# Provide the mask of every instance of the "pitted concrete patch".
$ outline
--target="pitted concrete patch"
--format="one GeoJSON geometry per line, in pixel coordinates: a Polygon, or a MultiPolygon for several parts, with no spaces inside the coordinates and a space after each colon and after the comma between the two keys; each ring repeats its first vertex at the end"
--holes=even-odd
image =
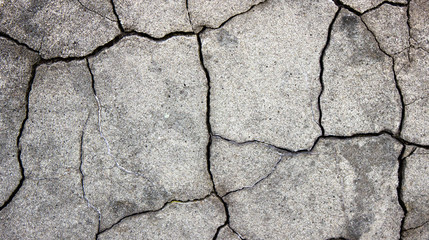
{"type": "MultiPolygon", "coordinates": [[[[341,2],[349,6],[355,10],[361,13],[362,13],[368,10],[376,7],[386,1],[384,0],[341,0],[341,2]]],[[[407,4],[407,0],[392,0],[389,2],[398,3],[407,4]]]]}
{"type": "Polygon", "coordinates": [[[285,156],[274,173],[254,187],[229,194],[224,198],[229,207],[230,217],[230,225],[247,239],[327,239],[333,236],[342,236],[348,239],[398,239],[400,230],[402,211],[397,200],[396,188],[398,183],[398,158],[402,148],[400,144],[389,136],[383,135],[379,137],[367,137],[348,139],[321,139],[311,152],[285,156]]]}
{"type": "Polygon", "coordinates": [[[20,130],[22,122],[25,117],[26,93],[29,81],[31,76],[32,66],[38,59],[37,55],[29,51],[23,47],[19,46],[12,42],[0,37],[0,207],[7,200],[17,186],[21,176],[17,153],[18,151],[17,144],[17,140],[20,130]]]}
{"type": "Polygon", "coordinates": [[[133,30],[151,35],[151,36],[160,38],[171,32],[192,32],[192,27],[190,23],[186,7],[186,0],[171,0],[167,1],[163,0],[113,0],[121,23],[126,31],[133,30]]]}
{"type": "Polygon", "coordinates": [[[207,81],[199,61],[197,40],[195,36],[189,37],[174,37],[164,41],[158,42],[138,37],[128,37],[90,60],[90,68],[94,76],[94,85],[101,108],[100,117],[101,135],[98,126],[98,116],[93,115],[89,126],[90,130],[84,140],[84,171],[89,201],[102,212],[102,229],[110,226],[124,216],[145,210],[151,210],[159,208],[166,202],[173,199],[184,200],[201,198],[209,194],[212,189],[212,184],[207,170],[206,147],[208,143],[208,136],[206,124],[206,107],[207,81]]]}
{"type": "Polygon", "coordinates": [[[327,37],[328,27],[334,16],[336,9],[335,5],[330,1],[269,1],[257,6],[247,13],[234,18],[219,29],[206,31],[201,35],[202,39],[204,63],[210,73],[211,83],[211,122],[214,133],[236,141],[257,140],[293,150],[310,148],[321,131],[318,125],[319,112],[317,106],[317,98],[320,92],[319,71],[319,58],[327,37]]]}
{"type": "Polygon", "coordinates": [[[223,206],[220,200],[215,197],[206,198],[208,199],[185,203],[175,202],[169,203],[166,207],[159,211],[141,214],[125,219],[107,231],[99,235],[99,240],[116,239],[205,239],[211,239],[215,234],[217,228],[223,224],[226,218],[223,206]]]}
{"type": "Polygon", "coordinates": [[[379,132],[383,130],[394,132],[398,130],[401,119],[401,107],[400,96],[395,84],[392,59],[380,50],[375,39],[363,23],[360,18],[346,10],[342,10],[334,24],[330,43],[327,49],[324,61],[325,70],[323,74],[323,80],[325,88],[321,99],[322,123],[328,135],[349,136],[358,133],[379,132]]]}
{"type": "Polygon", "coordinates": [[[79,171],[81,138],[89,112],[97,107],[91,95],[91,78],[84,61],[67,63],[57,63],[38,67],[30,95],[28,119],[22,137],[22,160],[26,173],[26,181],[12,202],[0,212],[0,239],[86,239],[96,236],[98,224],[98,214],[88,206],[84,199],[81,184],[81,176],[79,171]]]}
{"type": "MultiPolygon", "coordinates": [[[[113,39],[120,32],[117,27],[117,23],[105,17],[101,16],[78,1],[64,0],[27,1],[23,0],[15,0],[11,1],[7,1],[0,7],[0,31],[4,32],[21,42],[25,43],[32,48],[39,51],[43,58],[83,56],[89,54],[100,45],[102,45],[113,39]]],[[[98,0],[101,4],[96,7],[102,12],[107,12],[106,10],[109,6],[109,0],[102,1],[98,0]]]]}

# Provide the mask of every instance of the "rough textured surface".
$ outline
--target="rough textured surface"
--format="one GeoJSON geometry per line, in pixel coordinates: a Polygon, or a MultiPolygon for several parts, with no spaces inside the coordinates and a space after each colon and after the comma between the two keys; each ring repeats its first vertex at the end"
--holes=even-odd
{"type": "Polygon", "coordinates": [[[327,239],[334,236],[340,236],[350,239],[398,239],[401,221],[402,211],[397,201],[396,190],[398,182],[398,157],[401,150],[401,145],[391,138],[384,135],[379,137],[370,137],[341,140],[321,139],[311,153],[303,153],[295,155],[286,155],[273,174],[253,188],[244,190],[227,195],[225,199],[229,206],[231,227],[238,231],[247,239],[327,239]]]}
{"type": "Polygon", "coordinates": [[[180,31],[185,32],[192,32],[192,27],[190,23],[186,7],[186,0],[171,0],[167,1],[163,0],[153,0],[149,1],[143,0],[114,0],[119,18],[125,30],[134,30],[139,32],[143,32],[152,36],[160,38],[171,32],[176,32],[180,31]]]}
{"type": "Polygon", "coordinates": [[[428,27],[429,19],[429,1],[425,0],[411,0],[410,3],[410,23],[409,21],[410,27],[410,35],[412,44],[423,48],[427,51],[429,51],[429,25],[428,27]]]}
{"type": "Polygon", "coordinates": [[[426,224],[421,227],[415,229],[409,230],[404,232],[402,239],[407,240],[416,240],[429,239],[429,224],[426,224]]]}
{"type": "Polygon", "coordinates": [[[312,147],[315,138],[321,133],[318,123],[317,97],[320,91],[319,74],[319,55],[325,43],[328,26],[334,16],[336,8],[330,1],[286,1],[270,1],[254,8],[249,12],[233,19],[220,29],[203,32],[202,38],[204,62],[210,73],[211,81],[211,122],[214,133],[237,141],[258,140],[294,150],[312,147]],[[268,34],[259,34],[264,31],[268,34]]]}
{"type": "Polygon", "coordinates": [[[209,1],[203,0],[188,0],[188,8],[190,20],[194,29],[198,31],[204,26],[208,27],[215,28],[219,27],[220,25],[231,17],[246,11],[254,5],[264,1],[262,0],[234,0],[230,1],[214,0],[209,1]]]}
{"type": "Polygon", "coordinates": [[[225,220],[225,216],[224,209],[220,200],[215,197],[210,197],[204,200],[186,203],[174,202],[167,205],[166,207],[159,211],[137,215],[126,219],[122,221],[111,229],[99,235],[99,240],[110,239],[189,239],[212,239],[217,229],[225,220]],[[165,231],[167,229],[170,231],[165,231]]]}
{"type": "Polygon", "coordinates": [[[26,174],[26,181],[12,202],[0,212],[0,239],[86,239],[95,237],[98,225],[98,214],[89,207],[84,199],[81,184],[81,176],[79,172],[81,137],[89,111],[96,106],[91,96],[91,78],[84,61],[68,63],[62,63],[40,66],[37,70],[30,96],[29,109],[29,117],[26,123],[22,138],[22,159],[26,174]]]}
{"type": "Polygon", "coordinates": [[[403,126],[402,135],[404,139],[417,143],[429,145],[429,103],[428,99],[429,95],[429,53],[422,49],[410,48],[409,53],[405,52],[397,57],[397,65],[396,63],[398,83],[401,88],[404,97],[405,109],[405,116],[403,126]]]}
{"type": "Polygon", "coordinates": [[[90,59],[90,67],[94,75],[95,89],[101,105],[101,135],[94,126],[98,120],[91,120],[92,130],[84,139],[84,161],[85,183],[87,187],[88,199],[102,212],[102,228],[108,227],[122,217],[139,211],[159,208],[166,202],[172,199],[186,200],[200,198],[210,193],[212,188],[207,166],[205,151],[208,140],[207,129],[205,124],[206,114],[206,98],[207,88],[204,73],[199,62],[196,36],[190,37],[174,37],[162,42],[155,42],[144,38],[134,37],[125,38],[115,46],[104,51],[94,58],[90,59]]]}
{"type": "Polygon", "coordinates": [[[396,88],[392,66],[392,59],[383,53],[378,47],[376,40],[357,16],[343,9],[333,26],[330,44],[327,49],[324,64],[325,70],[323,74],[323,79],[325,88],[321,99],[322,123],[328,135],[352,135],[357,133],[378,132],[385,130],[397,132],[401,118],[401,105],[399,93],[396,88]]]}
{"type": "Polygon", "coordinates": [[[242,239],[236,234],[227,226],[223,227],[222,228],[219,233],[219,234],[216,239],[219,240],[238,240],[242,239]]]}
{"type": "MultiPolygon", "coordinates": [[[[355,10],[362,13],[368,10],[376,7],[382,3],[386,1],[384,0],[341,0],[342,3],[349,6],[355,10]]],[[[397,3],[401,3],[406,4],[407,2],[407,0],[392,0],[389,2],[397,3]]]]}
{"type": "Polygon", "coordinates": [[[31,75],[32,65],[38,60],[37,55],[12,42],[0,37],[0,207],[7,200],[16,187],[21,177],[17,153],[17,138],[19,134],[22,122],[25,117],[25,109],[26,101],[25,97],[28,85],[31,75]]]}
{"type": "MultiPolygon", "coordinates": [[[[405,177],[403,184],[403,198],[408,212],[404,224],[404,228],[407,229],[417,228],[429,223],[429,187],[429,150],[417,148],[413,154],[405,159],[405,169],[404,173],[405,177]]],[[[429,234],[427,227],[426,229],[426,235],[429,234]]]]}
{"type": "Polygon", "coordinates": [[[409,37],[407,21],[407,7],[401,7],[393,6],[388,4],[384,4],[375,10],[367,13],[362,16],[363,21],[365,22],[371,31],[373,31],[377,39],[380,44],[381,49],[391,56],[401,52],[409,47],[409,37]]]}
{"type": "Polygon", "coordinates": [[[274,148],[258,143],[254,143],[238,144],[226,141],[219,138],[214,138],[211,149],[211,171],[213,174],[214,182],[217,191],[221,196],[226,194],[228,192],[240,189],[246,187],[252,187],[256,182],[265,177],[270,173],[283,154],[274,148]]]}

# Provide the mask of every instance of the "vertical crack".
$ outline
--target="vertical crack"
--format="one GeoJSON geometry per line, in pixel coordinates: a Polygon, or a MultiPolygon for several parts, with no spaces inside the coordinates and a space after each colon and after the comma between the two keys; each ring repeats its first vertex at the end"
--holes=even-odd
{"type": "MultiPolygon", "coordinates": [[[[401,219],[400,232],[400,239],[402,239],[403,233],[405,229],[404,228],[405,219],[408,212],[404,201],[403,200],[403,192],[402,194],[403,187],[404,177],[406,165],[406,157],[404,156],[406,148],[406,144],[403,144],[403,147],[400,154],[398,158],[399,165],[398,170],[398,181],[397,192],[398,202],[402,209],[404,214],[402,220],[401,219]]],[[[413,153],[410,153],[407,157],[411,155],[413,153]]]]}
{"type": "Polygon", "coordinates": [[[119,17],[118,12],[117,14],[116,8],[114,2],[114,0],[110,0],[110,1],[112,8],[113,13],[115,16],[116,17],[119,30],[123,33],[124,31],[124,29],[119,17]]]}
{"type": "Polygon", "coordinates": [[[330,41],[333,28],[333,26],[341,10],[341,7],[339,7],[332,20],[328,28],[328,32],[326,42],[321,52],[320,59],[319,57],[320,70],[319,79],[321,87],[320,93],[318,97],[319,120],[318,123],[321,129],[322,135],[323,137],[325,134],[325,130],[322,124],[322,117],[321,100],[324,90],[324,84],[323,80],[324,68],[324,58],[326,54],[326,51],[329,46],[330,41]]]}
{"type": "Polygon", "coordinates": [[[185,3],[187,14],[189,22],[190,26],[191,24],[192,29],[194,29],[190,15],[188,1],[190,0],[186,0],[185,3]]]}

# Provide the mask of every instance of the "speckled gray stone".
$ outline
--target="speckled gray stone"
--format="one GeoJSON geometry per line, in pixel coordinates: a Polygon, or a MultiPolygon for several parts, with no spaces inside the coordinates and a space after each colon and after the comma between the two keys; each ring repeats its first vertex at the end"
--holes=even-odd
{"type": "Polygon", "coordinates": [[[401,105],[399,92],[396,88],[392,66],[392,59],[383,53],[379,48],[373,36],[365,27],[360,18],[346,10],[342,10],[333,27],[330,44],[327,49],[324,61],[324,68],[323,79],[325,88],[321,98],[322,123],[327,135],[352,135],[358,133],[378,132],[385,130],[397,132],[401,118],[401,105]]]}
{"type": "Polygon", "coordinates": [[[9,205],[0,212],[0,239],[90,239],[96,236],[98,224],[98,213],[90,208],[83,197],[79,167],[81,161],[80,157],[81,137],[90,110],[96,106],[91,94],[91,78],[84,61],[66,63],[57,63],[38,67],[29,100],[29,117],[26,123],[22,138],[22,161],[25,169],[26,179],[20,190],[9,205]]]}
{"type": "Polygon", "coordinates": [[[231,17],[246,11],[252,7],[252,6],[264,1],[265,0],[229,0],[231,1],[213,0],[209,1],[205,0],[188,0],[188,7],[190,19],[193,27],[196,31],[200,31],[203,26],[214,28],[220,27],[219,26],[231,17]]]}
{"type": "Polygon", "coordinates": [[[403,7],[393,6],[388,4],[384,4],[375,10],[367,13],[362,16],[362,19],[367,25],[370,30],[373,31],[379,43],[381,48],[388,54],[392,56],[403,51],[409,47],[409,35],[407,21],[407,7],[403,7]]]}
{"type": "Polygon", "coordinates": [[[230,226],[247,239],[326,239],[336,236],[341,236],[347,239],[398,239],[403,212],[398,202],[396,189],[398,182],[398,158],[402,148],[401,144],[389,136],[383,135],[379,137],[365,137],[349,139],[321,139],[315,147],[312,152],[292,155],[286,155],[273,174],[252,188],[232,193],[224,198],[228,205],[230,216],[230,226]]]}
{"type": "Polygon", "coordinates": [[[109,6],[109,0],[97,0],[98,5],[94,3],[85,5],[86,1],[81,2],[69,0],[62,0],[56,1],[52,0],[36,1],[14,0],[10,1],[5,1],[0,8],[0,31],[4,32],[21,42],[25,43],[34,49],[39,51],[44,58],[79,56],[87,55],[92,52],[97,47],[106,43],[111,40],[120,32],[115,21],[109,19],[111,9],[107,10],[109,6]],[[105,18],[102,14],[106,14],[105,18]]]}
{"type": "Polygon", "coordinates": [[[223,224],[226,218],[223,206],[220,200],[214,197],[210,197],[204,200],[185,203],[175,202],[168,204],[166,207],[159,211],[141,214],[125,219],[107,231],[99,235],[99,240],[116,239],[181,239],[185,240],[190,239],[212,239],[216,232],[217,228],[223,224]]]}
{"type": "Polygon", "coordinates": [[[205,31],[202,35],[203,52],[204,62],[210,74],[211,80],[211,125],[214,133],[236,141],[258,140],[278,146],[295,150],[299,149],[310,148],[321,132],[318,123],[319,114],[317,106],[317,98],[320,92],[319,71],[319,56],[326,41],[329,24],[332,20],[336,10],[334,3],[326,0],[315,2],[316,1],[269,1],[257,6],[247,13],[234,18],[219,29],[205,31]]]}
{"type": "Polygon", "coordinates": [[[38,59],[36,54],[12,42],[0,37],[0,205],[1,207],[16,187],[21,177],[17,153],[17,138],[23,121],[25,117],[25,107],[26,103],[25,98],[27,88],[31,75],[32,66],[38,59]]]}
{"type": "Polygon", "coordinates": [[[428,15],[429,9],[429,1],[425,0],[412,0],[409,5],[410,7],[410,29],[411,43],[416,46],[424,48],[427,51],[429,51],[429,13],[428,15]]]}
{"type": "MultiPolygon", "coordinates": [[[[403,196],[403,200],[406,206],[408,212],[407,213],[404,224],[404,229],[423,228],[422,225],[429,225],[429,201],[428,203],[429,195],[429,151],[421,148],[417,148],[414,153],[405,159],[405,166],[402,192],[403,196]]],[[[429,230],[426,226],[425,234],[429,235],[429,230]]]]}
{"type": "Polygon", "coordinates": [[[199,61],[197,36],[173,37],[164,41],[157,42],[140,37],[127,37],[90,60],[90,67],[94,75],[96,93],[101,104],[101,135],[98,128],[98,116],[93,114],[88,125],[88,133],[84,138],[84,159],[83,168],[88,199],[102,214],[102,229],[110,226],[124,216],[141,211],[160,208],[164,203],[172,199],[185,200],[201,198],[209,194],[213,187],[207,170],[206,149],[208,142],[208,133],[206,125],[206,107],[207,81],[199,61]]]}
{"type": "Polygon", "coordinates": [[[400,88],[404,97],[405,109],[405,114],[402,132],[402,137],[406,140],[417,143],[429,145],[429,104],[428,100],[429,94],[429,53],[421,49],[411,48],[409,51],[409,56],[407,51],[397,56],[396,61],[397,77],[400,88]]]}
{"type": "Polygon", "coordinates": [[[153,0],[149,1],[143,0],[113,0],[120,20],[123,26],[126,31],[134,30],[139,32],[143,32],[152,36],[160,38],[171,32],[192,32],[192,27],[190,23],[186,7],[186,0],[153,0]]]}
{"type": "Polygon", "coordinates": [[[426,224],[422,226],[415,229],[411,229],[403,232],[402,240],[418,240],[429,239],[429,223],[426,223],[426,224]]]}
{"type": "Polygon", "coordinates": [[[240,189],[246,187],[252,187],[256,182],[265,177],[270,173],[283,154],[277,150],[260,143],[254,143],[238,144],[226,141],[216,137],[212,141],[210,162],[211,164],[211,170],[216,188],[217,192],[222,196],[228,192],[240,189]]]}
{"type": "Polygon", "coordinates": [[[221,228],[217,237],[216,240],[239,240],[241,239],[239,235],[235,234],[228,226],[225,226],[221,228]]]}
{"type": "MultiPolygon", "coordinates": [[[[382,0],[341,0],[341,2],[351,7],[355,10],[362,13],[368,10],[376,7],[380,4],[386,1],[382,0]]],[[[391,0],[390,2],[407,4],[407,0],[391,0]]],[[[388,4],[383,4],[386,5],[388,4]]]]}

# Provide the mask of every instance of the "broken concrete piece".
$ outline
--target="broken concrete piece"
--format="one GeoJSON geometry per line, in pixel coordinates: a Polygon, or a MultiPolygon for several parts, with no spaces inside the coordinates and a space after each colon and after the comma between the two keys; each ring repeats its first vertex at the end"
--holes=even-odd
{"type": "Polygon", "coordinates": [[[253,6],[264,1],[265,0],[233,0],[227,1],[217,0],[213,1],[201,0],[188,0],[188,7],[189,15],[193,28],[198,32],[204,26],[212,28],[217,28],[224,22],[233,16],[244,12],[248,10],[253,6]]]}
{"type": "Polygon", "coordinates": [[[90,53],[97,47],[106,43],[111,40],[120,32],[117,26],[117,22],[111,20],[107,17],[100,15],[100,13],[107,13],[106,9],[109,3],[108,0],[102,1],[102,4],[95,6],[98,8],[93,10],[90,5],[83,5],[84,2],[63,0],[57,1],[50,0],[40,1],[36,1],[14,0],[15,1],[6,1],[0,9],[0,31],[4,32],[21,42],[25,43],[34,49],[39,51],[43,58],[84,56],[90,53]]]}
{"type": "Polygon", "coordinates": [[[17,153],[18,153],[17,140],[21,127],[22,123],[25,118],[26,106],[26,91],[31,77],[33,64],[38,60],[38,56],[24,47],[18,45],[10,41],[0,37],[0,206],[2,206],[17,186],[21,176],[17,153]]]}
{"type": "Polygon", "coordinates": [[[99,240],[110,239],[187,239],[212,239],[216,232],[217,228],[225,222],[226,217],[222,203],[217,197],[208,197],[210,198],[185,203],[179,202],[173,202],[168,204],[162,210],[140,214],[124,219],[116,225],[99,235],[99,240]]]}
{"type": "Polygon", "coordinates": [[[217,192],[222,196],[231,191],[237,190],[246,187],[250,187],[260,180],[268,175],[273,169],[282,156],[283,154],[273,148],[260,143],[254,143],[238,144],[220,139],[222,138],[215,137],[212,141],[210,163],[214,182],[217,192]]]}
{"type": "Polygon", "coordinates": [[[396,60],[397,77],[399,86],[404,97],[405,109],[405,114],[403,123],[402,136],[405,140],[420,144],[429,145],[429,104],[428,100],[429,94],[429,53],[422,49],[410,48],[409,53],[405,52],[397,57],[396,60]],[[410,60],[407,59],[409,55],[410,60]]]}
{"type": "Polygon", "coordinates": [[[210,73],[211,83],[211,116],[210,120],[214,133],[236,141],[257,140],[293,150],[310,148],[321,132],[318,122],[319,114],[317,106],[317,98],[320,92],[319,71],[319,57],[326,40],[328,27],[336,11],[335,5],[330,1],[307,1],[270,1],[257,6],[247,13],[232,19],[220,29],[206,31],[201,35],[203,48],[204,63],[210,73]]]}
{"type": "Polygon", "coordinates": [[[384,4],[375,10],[367,13],[362,16],[362,20],[365,22],[369,29],[373,32],[377,39],[380,45],[380,48],[388,54],[392,56],[403,51],[409,47],[409,35],[407,21],[407,7],[403,7],[393,6],[389,4],[384,4]]]}
{"type": "Polygon", "coordinates": [[[392,66],[392,59],[383,53],[379,48],[375,39],[362,22],[360,18],[346,10],[342,10],[333,26],[331,39],[324,60],[324,71],[323,75],[324,89],[321,99],[322,123],[327,135],[345,135],[349,136],[358,133],[379,132],[383,130],[394,132],[398,130],[401,119],[401,107],[400,96],[396,86],[392,66]]]}
{"type": "MultiPolygon", "coordinates": [[[[355,10],[361,13],[362,13],[368,10],[376,7],[386,1],[384,0],[341,0],[342,3],[349,6],[355,10]]],[[[407,4],[407,0],[392,0],[389,2],[398,3],[407,4]]],[[[386,5],[388,4],[383,4],[386,5]]]]}
{"type": "Polygon", "coordinates": [[[148,34],[154,37],[160,38],[171,32],[192,32],[192,27],[190,23],[186,7],[186,0],[171,0],[167,1],[163,0],[153,0],[149,1],[143,0],[113,0],[121,23],[126,31],[134,30],[148,34]]]}
{"type": "MultiPolygon", "coordinates": [[[[421,148],[417,148],[414,153],[405,159],[405,168],[404,172],[402,193],[404,202],[408,211],[404,223],[404,229],[411,229],[419,227],[429,223],[429,188],[428,190],[429,182],[429,151],[421,148]]],[[[426,234],[429,234],[428,230],[426,234]]]]}
{"type": "Polygon", "coordinates": [[[411,0],[409,6],[410,10],[410,18],[409,22],[410,26],[410,35],[412,44],[417,47],[421,47],[428,51],[429,51],[429,13],[428,15],[429,9],[429,1],[423,0],[411,0]]]}
{"type": "Polygon", "coordinates": [[[81,139],[90,110],[96,106],[91,94],[91,78],[84,61],[75,61],[68,63],[55,63],[38,67],[36,73],[29,99],[29,113],[21,140],[22,152],[21,157],[25,171],[26,179],[22,187],[9,205],[0,212],[0,239],[88,239],[96,236],[98,225],[98,213],[90,208],[83,197],[81,181],[81,175],[79,170],[81,159],[80,153],[81,139]]]}
{"type": "Polygon", "coordinates": [[[195,36],[173,37],[163,41],[156,42],[145,38],[133,36],[125,38],[118,43],[90,59],[90,67],[94,76],[94,86],[101,106],[100,119],[95,115],[90,119],[88,133],[84,139],[84,161],[83,168],[88,200],[102,212],[101,229],[106,228],[125,216],[138,212],[160,208],[164,203],[173,199],[182,200],[202,198],[211,192],[212,184],[207,169],[206,149],[209,138],[206,123],[206,109],[207,81],[199,61],[197,40],[195,36]],[[101,124],[101,135],[98,126],[98,120],[101,124]]]}
{"type": "Polygon", "coordinates": [[[378,137],[364,137],[348,139],[321,139],[312,151],[285,156],[279,164],[273,174],[253,187],[229,194],[224,199],[228,205],[230,216],[230,226],[247,239],[327,239],[333,236],[342,236],[348,239],[398,239],[403,212],[398,203],[397,193],[398,175],[398,158],[403,146],[389,136],[383,135],[378,137]]]}

